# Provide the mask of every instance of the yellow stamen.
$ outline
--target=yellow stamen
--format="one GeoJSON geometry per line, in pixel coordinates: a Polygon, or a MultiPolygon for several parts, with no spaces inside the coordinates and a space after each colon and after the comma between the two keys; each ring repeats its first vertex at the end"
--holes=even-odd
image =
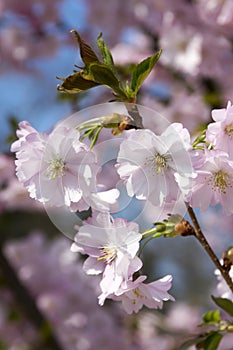
{"type": "Polygon", "coordinates": [[[213,190],[219,189],[217,190],[223,194],[226,194],[227,190],[227,188],[232,187],[232,181],[231,177],[227,173],[222,170],[218,170],[220,171],[213,173],[208,182],[212,187],[213,190]]]}
{"type": "Polygon", "coordinates": [[[171,161],[171,156],[168,154],[160,155],[162,154],[156,153],[155,155],[151,157],[147,157],[146,160],[145,165],[149,165],[151,166],[153,171],[156,171],[157,174],[159,174],[162,172],[163,168],[168,170],[169,166],[167,163],[170,159],[171,161]]]}
{"type": "Polygon", "coordinates": [[[46,171],[46,175],[47,175],[49,179],[54,180],[57,178],[55,177],[60,177],[65,175],[65,170],[67,170],[67,169],[63,160],[61,159],[54,159],[49,162],[49,165],[46,171]]]}
{"type": "Polygon", "coordinates": [[[109,264],[116,258],[117,254],[117,248],[114,246],[105,246],[100,249],[100,256],[96,259],[98,260],[102,260],[106,263],[109,264]]]}
{"type": "Polygon", "coordinates": [[[229,136],[230,139],[233,139],[233,123],[226,125],[224,129],[224,133],[228,136],[229,136]]]}

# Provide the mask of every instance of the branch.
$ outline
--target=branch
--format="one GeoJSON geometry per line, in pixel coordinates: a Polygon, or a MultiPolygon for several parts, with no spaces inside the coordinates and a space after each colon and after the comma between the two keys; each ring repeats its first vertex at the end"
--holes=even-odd
{"type": "Polygon", "coordinates": [[[194,226],[195,236],[200,243],[203,247],[215,265],[217,269],[218,269],[232,292],[233,292],[233,282],[230,277],[228,271],[221,264],[218,258],[210,246],[203,233],[201,229],[195,214],[192,208],[186,203],[187,208],[191,219],[194,226]]]}

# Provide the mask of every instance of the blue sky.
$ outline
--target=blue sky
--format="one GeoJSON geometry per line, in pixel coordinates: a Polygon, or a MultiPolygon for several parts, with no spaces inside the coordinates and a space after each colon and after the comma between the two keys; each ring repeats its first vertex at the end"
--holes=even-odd
{"type": "MultiPolygon", "coordinates": [[[[78,48],[73,46],[62,46],[53,57],[35,59],[28,62],[31,68],[36,68],[37,72],[33,75],[25,72],[19,72],[13,67],[7,71],[0,74],[0,118],[1,122],[0,141],[0,150],[9,151],[9,145],[4,141],[10,132],[8,118],[14,116],[18,121],[27,120],[39,131],[47,131],[60,119],[69,116],[71,112],[71,108],[68,102],[62,103],[58,101],[57,96],[56,86],[59,82],[56,78],[57,75],[63,77],[72,74],[73,64],[78,63],[78,48]]],[[[64,0],[61,4],[59,9],[60,15],[67,29],[67,35],[69,35],[69,30],[74,28],[84,29],[86,25],[86,7],[84,1],[64,0]]],[[[12,18],[11,14],[7,12],[5,17],[12,18]]]]}

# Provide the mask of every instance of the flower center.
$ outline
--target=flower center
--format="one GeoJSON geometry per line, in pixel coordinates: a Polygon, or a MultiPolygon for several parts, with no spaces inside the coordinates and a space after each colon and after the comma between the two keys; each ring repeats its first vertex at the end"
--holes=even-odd
{"type": "Polygon", "coordinates": [[[147,157],[146,160],[145,165],[150,165],[154,171],[158,174],[160,174],[161,173],[163,168],[169,168],[169,166],[167,163],[171,158],[170,154],[164,154],[162,155],[158,153],[155,154],[155,155],[151,157],[147,157]]]}
{"type": "Polygon", "coordinates": [[[224,131],[224,133],[228,136],[229,136],[230,139],[233,139],[233,123],[230,124],[225,126],[224,131]]]}
{"type": "Polygon", "coordinates": [[[65,166],[65,164],[63,160],[61,159],[54,159],[49,162],[49,165],[46,171],[46,174],[50,180],[53,180],[57,178],[55,177],[61,177],[65,175],[65,170],[67,170],[65,166]]]}
{"type": "Polygon", "coordinates": [[[208,184],[210,184],[211,185],[213,190],[219,189],[217,190],[223,194],[226,194],[227,188],[232,187],[231,179],[230,175],[225,172],[221,170],[220,170],[217,172],[213,173],[209,180],[208,184]]]}
{"type": "Polygon", "coordinates": [[[107,264],[109,264],[116,258],[117,254],[117,247],[113,245],[109,245],[107,246],[103,246],[100,250],[100,254],[97,260],[102,260],[107,264]]]}

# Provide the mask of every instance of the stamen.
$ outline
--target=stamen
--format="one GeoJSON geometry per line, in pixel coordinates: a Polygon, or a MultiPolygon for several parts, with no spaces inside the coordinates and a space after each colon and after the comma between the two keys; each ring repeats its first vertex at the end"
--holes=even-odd
{"type": "Polygon", "coordinates": [[[49,165],[46,171],[46,174],[50,180],[53,180],[57,178],[55,177],[61,177],[65,175],[65,170],[67,170],[67,169],[63,160],[61,159],[54,159],[49,162],[49,165]]]}
{"type": "Polygon", "coordinates": [[[224,133],[228,136],[229,136],[230,139],[233,139],[233,123],[230,124],[225,126],[224,131],[224,133]]]}
{"type": "Polygon", "coordinates": [[[108,245],[110,246],[105,246],[100,249],[100,256],[96,259],[99,260],[105,260],[103,261],[107,264],[109,264],[116,258],[117,254],[117,250],[116,246],[111,245],[113,246],[108,245]]]}
{"type": "Polygon", "coordinates": [[[169,164],[168,166],[167,162],[172,159],[170,155],[171,154],[166,154],[162,155],[158,153],[155,154],[155,155],[151,157],[147,157],[146,160],[145,165],[147,165],[151,166],[153,171],[154,171],[158,174],[160,174],[162,172],[162,168],[168,169],[169,168],[169,164]]]}
{"type": "Polygon", "coordinates": [[[213,174],[209,179],[208,184],[212,186],[212,190],[214,190],[215,192],[216,189],[223,194],[226,194],[227,190],[227,188],[232,187],[232,179],[229,174],[228,174],[222,170],[218,170],[220,171],[213,173],[213,174]]]}

